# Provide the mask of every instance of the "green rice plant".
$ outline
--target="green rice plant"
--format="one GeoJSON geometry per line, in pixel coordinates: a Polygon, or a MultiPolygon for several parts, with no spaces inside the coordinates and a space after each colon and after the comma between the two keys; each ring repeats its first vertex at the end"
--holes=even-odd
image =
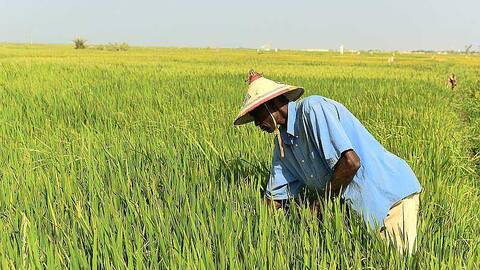
{"type": "Polygon", "coordinates": [[[98,50],[74,51],[63,45],[39,45],[29,46],[0,44],[0,231],[0,261],[2,269],[26,268],[161,269],[258,269],[478,269],[480,260],[479,177],[479,56],[470,55],[396,54],[395,65],[388,65],[388,54],[337,55],[333,53],[284,51],[258,55],[255,50],[150,48],[133,48],[122,54],[98,50]],[[307,95],[321,94],[345,104],[385,147],[408,162],[423,185],[418,233],[418,250],[412,257],[401,257],[373,231],[367,229],[360,218],[353,214],[349,215],[336,203],[326,204],[323,220],[319,220],[306,204],[295,204],[287,211],[274,211],[264,204],[262,195],[270,168],[273,138],[250,126],[233,128],[232,122],[243,99],[245,73],[251,66],[276,80],[303,86],[307,95]],[[453,92],[445,86],[446,75],[456,73],[460,84],[453,92]]]}

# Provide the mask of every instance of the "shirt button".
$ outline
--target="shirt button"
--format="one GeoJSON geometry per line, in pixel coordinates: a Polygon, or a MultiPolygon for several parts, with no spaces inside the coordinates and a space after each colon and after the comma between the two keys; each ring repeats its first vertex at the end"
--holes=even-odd
{"type": "Polygon", "coordinates": [[[304,160],[301,160],[302,163],[304,163],[304,160]]]}
{"type": "Polygon", "coordinates": [[[295,144],[296,147],[298,147],[298,144],[295,144]]]}
{"type": "Polygon", "coordinates": [[[309,176],[311,177],[312,178],[313,178],[313,174],[309,176]]]}

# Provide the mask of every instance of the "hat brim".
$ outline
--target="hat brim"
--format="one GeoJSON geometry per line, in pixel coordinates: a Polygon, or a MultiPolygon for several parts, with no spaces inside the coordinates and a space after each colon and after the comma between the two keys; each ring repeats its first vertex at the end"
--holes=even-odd
{"type": "Polygon", "coordinates": [[[234,125],[242,125],[254,121],[253,116],[249,113],[262,104],[281,95],[285,95],[286,98],[290,101],[295,101],[304,93],[304,89],[300,87],[292,86],[286,86],[284,89],[278,90],[268,94],[252,103],[244,107],[240,112],[234,121],[234,125]]]}

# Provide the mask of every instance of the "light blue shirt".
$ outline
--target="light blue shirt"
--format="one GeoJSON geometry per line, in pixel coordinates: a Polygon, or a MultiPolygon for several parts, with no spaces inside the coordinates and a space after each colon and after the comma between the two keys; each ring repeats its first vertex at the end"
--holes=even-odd
{"type": "Polygon", "coordinates": [[[351,182],[342,193],[342,196],[354,211],[363,216],[365,222],[373,227],[383,226],[385,218],[391,206],[400,200],[410,195],[421,191],[421,187],[414,173],[405,161],[386,150],[368,131],[352,113],[341,104],[333,100],[320,96],[310,96],[297,103],[291,101],[288,105],[288,116],[286,128],[281,126],[280,131],[284,146],[284,158],[280,159],[278,142],[275,140],[271,175],[266,190],[266,197],[276,200],[282,200],[295,197],[306,186],[320,191],[324,190],[327,184],[331,179],[334,167],[344,151],[351,149],[355,151],[360,159],[361,166],[351,182]]]}

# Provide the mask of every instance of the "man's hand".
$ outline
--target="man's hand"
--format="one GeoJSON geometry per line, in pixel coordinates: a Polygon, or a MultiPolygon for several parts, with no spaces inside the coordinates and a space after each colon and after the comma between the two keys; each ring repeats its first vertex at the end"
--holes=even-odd
{"type": "Polygon", "coordinates": [[[267,205],[268,205],[274,208],[275,209],[277,209],[285,207],[286,203],[286,200],[273,200],[266,198],[265,200],[267,205]]]}
{"type": "Polygon", "coordinates": [[[360,167],[360,159],[356,153],[352,150],[348,150],[342,153],[341,157],[335,165],[333,175],[330,182],[328,183],[326,191],[330,198],[338,196],[341,191],[345,189],[348,184],[353,180],[353,178],[360,167]]]}

